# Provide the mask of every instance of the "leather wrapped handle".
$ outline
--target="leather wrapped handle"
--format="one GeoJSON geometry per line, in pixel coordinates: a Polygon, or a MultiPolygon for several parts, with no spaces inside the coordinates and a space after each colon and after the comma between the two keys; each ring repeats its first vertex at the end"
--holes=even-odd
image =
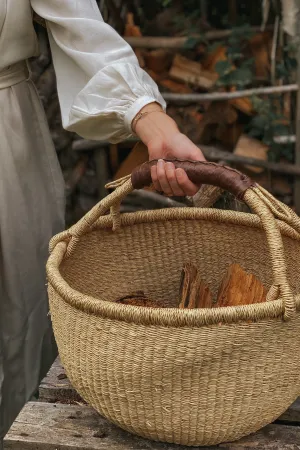
{"type": "MultiPolygon", "coordinates": [[[[255,182],[249,177],[242,173],[232,168],[214,163],[201,161],[177,160],[165,159],[164,162],[172,162],[176,168],[181,168],[185,170],[190,180],[196,184],[204,184],[216,186],[231,193],[241,200],[242,200],[247,189],[255,186],[255,182]]],[[[131,179],[134,189],[141,189],[152,184],[151,175],[151,167],[156,164],[157,164],[158,160],[152,160],[141,165],[132,171],[131,179]]]]}

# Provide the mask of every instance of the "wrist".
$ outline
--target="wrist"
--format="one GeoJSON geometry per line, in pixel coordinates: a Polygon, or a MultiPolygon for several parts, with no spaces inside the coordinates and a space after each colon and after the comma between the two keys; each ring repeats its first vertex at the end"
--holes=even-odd
{"type": "Polygon", "coordinates": [[[146,105],[139,113],[133,121],[135,134],[142,140],[145,145],[149,146],[150,142],[154,139],[162,139],[170,135],[174,135],[174,133],[178,133],[179,131],[175,121],[171,117],[166,114],[161,106],[156,103],[151,103],[153,104],[146,105]],[[143,116],[136,120],[141,113],[148,113],[143,116]]]}

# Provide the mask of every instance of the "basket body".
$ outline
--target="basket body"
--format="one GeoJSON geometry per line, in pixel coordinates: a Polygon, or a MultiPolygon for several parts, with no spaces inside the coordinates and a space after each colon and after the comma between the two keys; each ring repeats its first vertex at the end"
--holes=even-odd
{"type": "MultiPolygon", "coordinates": [[[[214,291],[229,265],[235,261],[259,277],[266,286],[270,286],[272,277],[265,235],[256,217],[252,215],[223,212],[202,212],[198,210],[195,216],[196,220],[179,219],[178,212],[168,211],[169,216],[167,221],[163,212],[155,214],[155,221],[151,219],[151,213],[133,214],[117,233],[112,232],[108,225],[109,219],[100,220],[96,229],[82,236],[74,253],[60,263],[54,249],[48,273],[57,265],[59,276],[69,288],[60,293],[53,283],[49,283],[50,307],[54,330],[61,358],[71,382],[82,397],[101,414],[125,430],[150,439],[192,446],[211,445],[234,440],[256,431],[281,415],[300,394],[300,332],[300,315],[299,308],[293,320],[285,322],[279,317],[247,322],[217,323],[184,325],[175,323],[168,325],[148,319],[138,317],[138,308],[118,305],[118,314],[114,316],[106,311],[106,304],[120,296],[140,290],[163,305],[174,306],[178,305],[178,293],[181,268],[185,262],[195,262],[214,291]],[[102,310],[84,309],[91,299],[99,299],[102,310]],[[79,309],[71,304],[72,290],[83,300],[79,309]],[[122,314],[128,308],[134,315],[122,314]]],[[[283,239],[288,265],[288,274],[294,294],[299,292],[300,241],[287,232],[283,239]]],[[[172,309],[160,310],[162,316],[172,314],[172,309]]]]}

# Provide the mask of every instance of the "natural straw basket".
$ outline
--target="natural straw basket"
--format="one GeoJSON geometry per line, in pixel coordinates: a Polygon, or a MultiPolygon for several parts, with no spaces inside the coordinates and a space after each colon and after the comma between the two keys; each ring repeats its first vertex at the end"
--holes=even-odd
{"type": "Polygon", "coordinates": [[[60,355],[68,376],[80,395],[101,414],[124,429],[150,439],[188,445],[211,445],[240,438],[270,423],[284,412],[300,393],[300,276],[300,221],[295,213],[237,171],[210,163],[174,162],[184,168],[193,182],[217,185],[232,192],[247,203],[255,214],[248,214],[210,209],[182,208],[141,212],[119,215],[119,206],[122,199],[135,188],[150,184],[150,163],[143,165],[132,176],[114,184],[116,190],[104,199],[73,227],[55,237],[51,243],[51,254],[47,267],[52,321],[60,355]],[[190,261],[198,265],[204,278],[215,290],[230,263],[237,262],[260,278],[269,289],[268,302],[246,306],[197,310],[182,310],[168,307],[177,306],[181,267],[190,261]],[[119,297],[142,289],[147,295],[168,308],[155,309],[121,305],[111,302],[119,297]]]}

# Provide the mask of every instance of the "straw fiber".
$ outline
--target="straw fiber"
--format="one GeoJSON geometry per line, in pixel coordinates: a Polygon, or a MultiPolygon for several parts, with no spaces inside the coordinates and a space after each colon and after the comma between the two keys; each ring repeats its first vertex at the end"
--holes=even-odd
{"type": "Polygon", "coordinates": [[[259,187],[250,188],[245,195],[245,200],[256,214],[246,214],[208,209],[187,208],[118,215],[118,204],[132,188],[131,180],[124,179],[113,194],[107,197],[81,221],[69,230],[55,237],[51,244],[51,254],[47,266],[51,315],[55,334],[63,364],[72,383],[82,397],[101,414],[124,429],[150,439],[186,445],[210,445],[238,439],[270,423],[284,412],[300,393],[300,299],[298,295],[300,291],[300,226],[298,217],[259,187]],[[183,264],[190,261],[197,265],[214,293],[229,265],[235,261],[256,275],[270,290],[267,303],[237,307],[196,310],[177,310],[180,275],[183,264]],[[167,308],[155,309],[121,305],[113,302],[116,298],[142,289],[145,294],[167,308]],[[112,206],[113,215],[103,215],[112,206]]]}

